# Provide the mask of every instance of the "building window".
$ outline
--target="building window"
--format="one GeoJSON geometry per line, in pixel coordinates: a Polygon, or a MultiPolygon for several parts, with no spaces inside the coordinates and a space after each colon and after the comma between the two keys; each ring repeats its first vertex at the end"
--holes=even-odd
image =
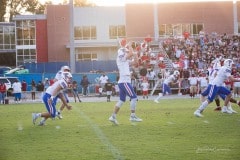
{"type": "Polygon", "coordinates": [[[17,65],[21,65],[27,62],[36,62],[36,48],[33,46],[36,45],[36,30],[35,21],[33,20],[19,20],[21,21],[16,21],[16,32],[17,48],[21,48],[22,49],[17,49],[16,54],[17,52],[16,61],[17,65]]]}
{"type": "Polygon", "coordinates": [[[90,61],[97,60],[97,54],[95,53],[83,53],[75,55],[78,57],[76,57],[77,61],[90,61]]]}
{"type": "Polygon", "coordinates": [[[10,50],[15,49],[15,31],[14,26],[10,25],[3,25],[1,26],[0,24],[0,49],[3,50],[10,50]]]}
{"type": "Polygon", "coordinates": [[[34,49],[18,49],[17,52],[17,65],[21,65],[25,63],[36,62],[36,50],[34,49]]]}
{"type": "Polygon", "coordinates": [[[178,36],[182,36],[183,32],[188,32],[192,35],[198,35],[199,33],[203,28],[203,24],[161,24],[163,25],[159,25],[159,36],[161,37],[178,36]]]}
{"type": "Polygon", "coordinates": [[[29,20],[26,20],[22,21],[17,21],[16,25],[17,33],[17,45],[34,45],[36,44],[35,37],[36,36],[35,33],[35,21],[29,20]]]}
{"type": "Polygon", "coordinates": [[[110,27],[109,25],[109,38],[111,39],[124,38],[126,35],[125,26],[124,25],[120,25],[116,26],[111,25],[110,27]]]}
{"type": "Polygon", "coordinates": [[[238,33],[240,33],[240,22],[238,22],[238,33]]]}
{"type": "Polygon", "coordinates": [[[203,28],[203,24],[191,24],[191,32],[189,32],[193,35],[198,35],[199,33],[203,28]]]}
{"type": "Polygon", "coordinates": [[[75,40],[93,40],[97,38],[96,33],[97,33],[96,30],[96,26],[76,26],[78,27],[74,27],[74,36],[75,40]]]}

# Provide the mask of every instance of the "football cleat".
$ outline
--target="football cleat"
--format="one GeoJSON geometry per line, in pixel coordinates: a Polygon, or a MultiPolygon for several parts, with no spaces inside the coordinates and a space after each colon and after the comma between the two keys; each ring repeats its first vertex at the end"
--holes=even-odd
{"type": "Polygon", "coordinates": [[[159,103],[159,101],[158,100],[154,100],[155,103],[159,103]]]}
{"type": "Polygon", "coordinates": [[[203,117],[203,115],[202,115],[200,110],[196,110],[194,113],[195,116],[198,117],[203,117]]]}
{"type": "Polygon", "coordinates": [[[223,107],[222,108],[221,112],[224,113],[232,114],[233,112],[232,111],[228,109],[229,108],[225,106],[223,107]]]}
{"type": "Polygon", "coordinates": [[[110,118],[109,116],[109,121],[111,121],[114,125],[118,125],[119,124],[115,117],[111,116],[110,118]]]}
{"type": "Polygon", "coordinates": [[[38,125],[39,126],[44,126],[45,124],[45,122],[41,121],[40,121],[38,125]]]}
{"type": "Polygon", "coordinates": [[[58,111],[56,116],[60,119],[63,119],[63,117],[61,113],[59,112],[58,111]]]}
{"type": "Polygon", "coordinates": [[[141,119],[136,116],[130,116],[130,119],[129,120],[133,122],[142,122],[142,119],[141,119]]]}
{"type": "Polygon", "coordinates": [[[239,113],[237,111],[233,110],[231,106],[230,107],[229,105],[228,110],[233,113],[239,113]]]}

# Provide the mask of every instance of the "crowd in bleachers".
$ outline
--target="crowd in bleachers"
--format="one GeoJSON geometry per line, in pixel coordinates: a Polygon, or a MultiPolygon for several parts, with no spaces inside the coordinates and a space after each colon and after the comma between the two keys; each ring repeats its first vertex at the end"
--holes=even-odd
{"type": "MultiPolygon", "coordinates": [[[[214,59],[219,58],[226,58],[233,59],[235,64],[232,74],[236,74],[240,69],[240,45],[239,43],[240,37],[236,35],[232,35],[212,33],[208,34],[201,30],[198,36],[191,37],[190,34],[186,34],[184,33],[182,38],[173,38],[175,37],[165,38],[161,39],[158,52],[154,51],[151,47],[151,39],[149,38],[143,40],[143,42],[138,45],[134,44],[139,57],[139,62],[137,66],[135,66],[133,70],[140,70],[138,76],[134,76],[134,79],[139,79],[139,86],[144,78],[148,77],[152,84],[153,82],[150,74],[153,70],[156,76],[155,83],[159,78],[162,79],[166,78],[173,70],[180,70],[180,79],[185,80],[193,75],[198,77],[208,72],[209,67],[211,67],[211,63],[214,59]],[[141,73],[142,70],[146,70],[146,76],[142,76],[141,73]],[[171,66],[170,69],[167,65],[171,66]]],[[[186,86],[190,84],[183,84],[188,82],[181,81],[179,91],[186,87],[186,86]]],[[[150,89],[152,89],[154,85],[150,85],[150,89]]]]}

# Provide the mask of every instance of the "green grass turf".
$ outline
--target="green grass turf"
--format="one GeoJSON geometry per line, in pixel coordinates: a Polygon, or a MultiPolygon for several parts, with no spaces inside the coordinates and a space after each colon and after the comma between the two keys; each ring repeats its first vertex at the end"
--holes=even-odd
{"type": "Polygon", "coordinates": [[[224,114],[220,112],[213,111],[215,104],[210,104],[208,108],[204,111],[204,117],[200,118],[194,117],[193,113],[199,105],[199,99],[162,99],[158,105],[152,101],[138,101],[137,108],[137,115],[144,120],[140,123],[133,123],[129,121],[129,102],[126,102],[121,109],[117,117],[120,124],[119,126],[115,126],[110,123],[108,119],[112,112],[115,102],[95,102],[72,103],[73,107],[71,111],[64,110],[63,113],[64,118],[61,120],[57,119],[53,120],[49,119],[46,126],[33,126],[31,116],[31,112],[45,111],[44,104],[18,104],[0,105],[0,160],[94,160],[114,160],[118,159],[127,160],[182,160],[211,160],[215,159],[220,160],[237,160],[240,158],[240,108],[234,104],[233,107],[239,114],[224,114]]]}

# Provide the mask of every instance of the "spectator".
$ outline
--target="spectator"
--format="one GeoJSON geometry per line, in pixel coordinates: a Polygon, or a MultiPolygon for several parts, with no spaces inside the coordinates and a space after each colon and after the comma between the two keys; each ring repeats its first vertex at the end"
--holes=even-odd
{"type": "Polygon", "coordinates": [[[152,69],[148,72],[147,77],[149,81],[149,86],[151,90],[155,85],[156,74],[154,70],[152,69]]]}
{"type": "Polygon", "coordinates": [[[5,104],[5,99],[7,89],[6,91],[6,85],[2,82],[0,82],[0,104],[5,104]]]}
{"type": "Polygon", "coordinates": [[[114,84],[109,81],[111,80],[108,79],[106,84],[105,85],[106,92],[107,96],[107,102],[110,102],[111,97],[114,84]]]}
{"type": "Polygon", "coordinates": [[[40,81],[39,81],[36,88],[37,88],[37,91],[39,91],[43,92],[44,90],[44,84],[40,81]]]}
{"type": "Polygon", "coordinates": [[[15,80],[15,81],[12,85],[14,95],[15,99],[14,98],[15,102],[16,103],[20,103],[21,101],[22,96],[21,98],[22,95],[22,87],[21,82],[20,82],[17,80],[15,80]]]}
{"type": "Polygon", "coordinates": [[[27,84],[25,80],[23,80],[22,83],[22,99],[26,99],[27,97],[26,90],[27,92],[27,84]]]}
{"type": "Polygon", "coordinates": [[[44,85],[44,91],[46,91],[46,89],[50,86],[50,82],[48,78],[45,78],[44,85]]]}
{"type": "Polygon", "coordinates": [[[198,87],[198,78],[194,75],[196,74],[191,74],[193,75],[188,78],[188,79],[190,86],[190,97],[193,98],[194,98],[197,93],[198,87]]]}
{"type": "Polygon", "coordinates": [[[87,75],[83,75],[83,77],[80,83],[81,87],[82,85],[82,90],[83,96],[87,96],[89,93],[88,92],[88,88],[90,83],[88,79],[87,75]]]}
{"type": "MultiPolygon", "coordinates": [[[[240,82],[234,82],[233,85],[233,95],[235,98],[239,98],[240,96],[240,82]]],[[[238,78],[239,80],[240,76],[239,72],[238,71],[234,76],[234,78],[238,78]]]]}
{"type": "Polygon", "coordinates": [[[148,79],[144,79],[142,83],[141,82],[142,91],[143,99],[145,99],[145,96],[147,100],[148,99],[149,85],[148,81],[146,80],[148,79]]]}
{"type": "Polygon", "coordinates": [[[107,83],[108,78],[107,74],[106,76],[104,72],[100,77],[99,79],[100,85],[104,92],[105,91],[106,91],[104,87],[105,87],[105,83],[107,83]]]}
{"type": "Polygon", "coordinates": [[[73,81],[72,84],[71,88],[72,86],[72,88],[74,99],[76,103],[76,98],[78,98],[79,102],[81,102],[80,98],[78,94],[78,85],[76,81],[73,81]]]}
{"type": "Polygon", "coordinates": [[[36,84],[34,80],[32,78],[31,87],[31,94],[32,100],[35,100],[36,86],[36,84]]]}

